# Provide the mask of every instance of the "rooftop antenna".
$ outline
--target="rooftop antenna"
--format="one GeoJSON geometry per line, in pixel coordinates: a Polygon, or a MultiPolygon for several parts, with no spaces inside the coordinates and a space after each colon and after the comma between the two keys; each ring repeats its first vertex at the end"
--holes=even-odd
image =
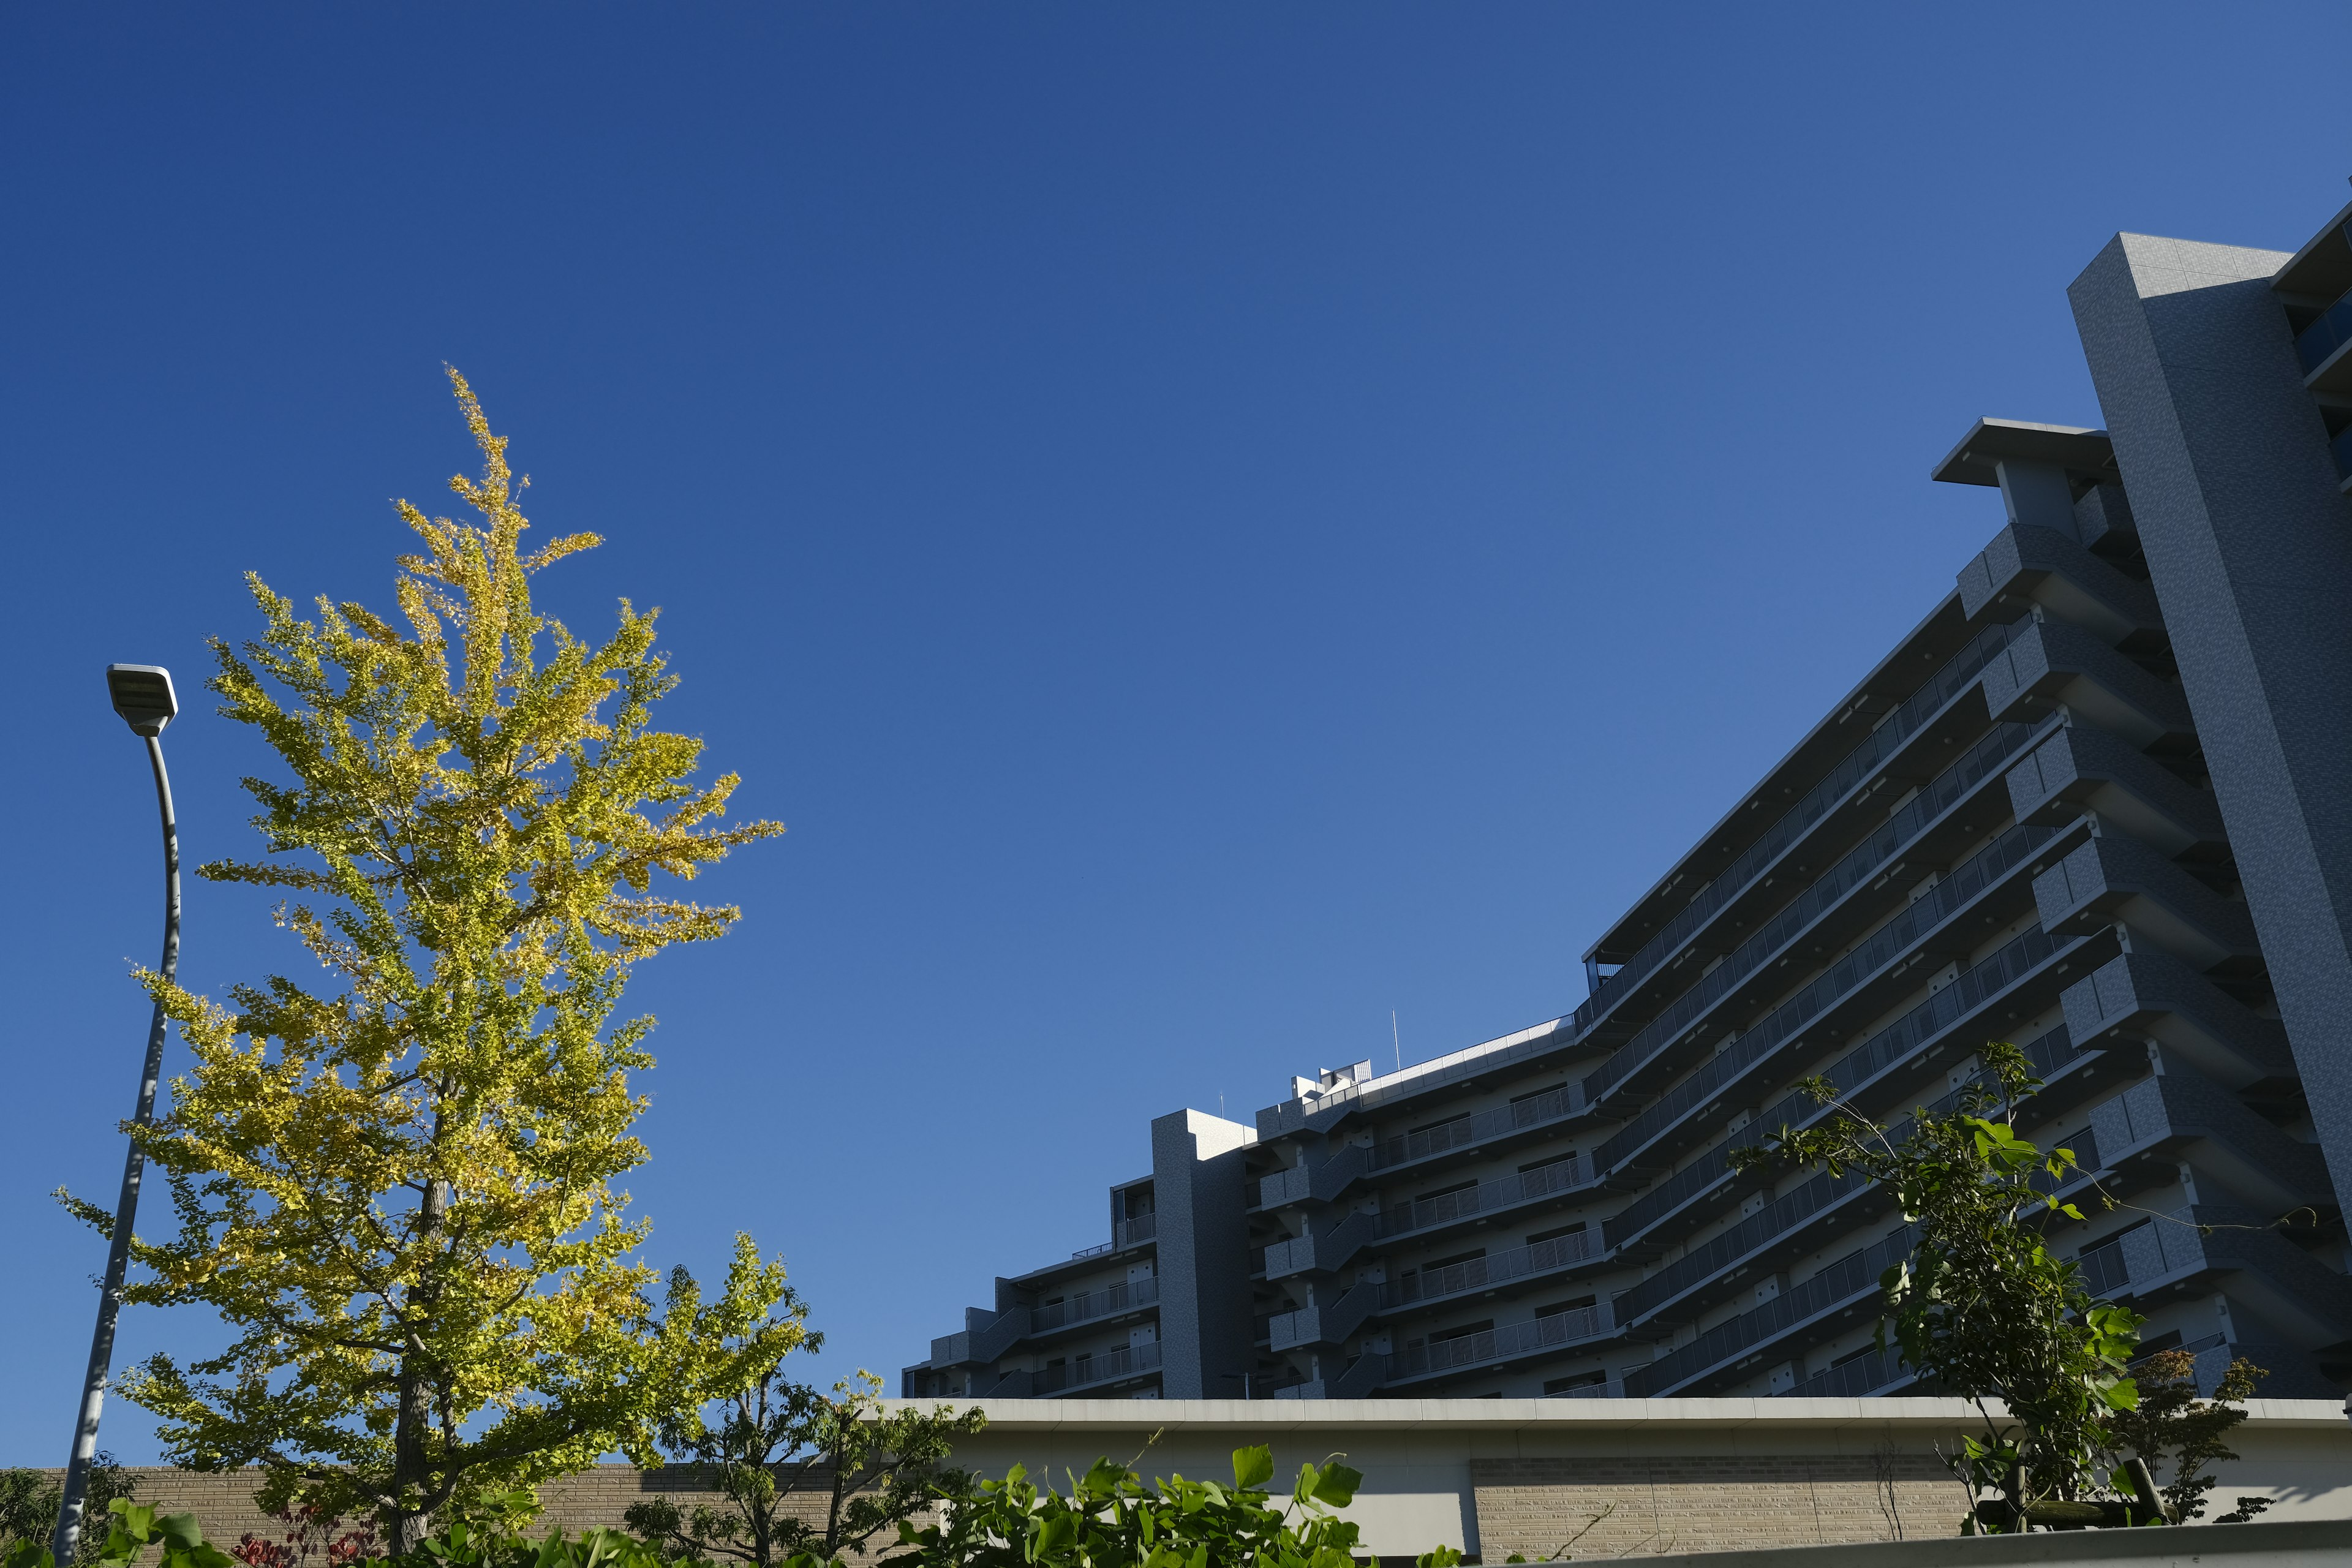
{"type": "Polygon", "coordinates": [[[1398,1028],[1396,1009],[1391,1009],[1392,1044],[1395,1053],[1397,1070],[1402,1073],[1401,1037],[1398,1028]]]}

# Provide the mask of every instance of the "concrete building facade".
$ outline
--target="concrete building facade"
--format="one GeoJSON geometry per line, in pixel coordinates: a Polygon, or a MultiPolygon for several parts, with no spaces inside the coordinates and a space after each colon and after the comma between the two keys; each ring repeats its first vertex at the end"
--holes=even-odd
{"type": "Polygon", "coordinates": [[[1903,1219],[1874,1187],[1807,1171],[1738,1171],[1731,1152],[1823,1114],[1800,1081],[1823,1075],[1849,1102],[1889,1121],[1962,1093],[1992,1038],[2022,1046],[2044,1084],[2028,1103],[2026,1135],[2077,1152],[2077,1190],[2121,1199],[2052,1233],[2099,1291],[2147,1313],[2149,1348],[2189,1347],[2209,1383],[2238,1353],[2268,1367],[2271,1397],[2339,1397],[2352,1369],[2343,1201],[2352,1175],[2352,207],[2294,255],[2120,235],[2069,291],[2107,429],[1980,419],[1930,476],[1985,489],[1993,534],[1944,599],[1587,952],[1588,998],[1569,1016],[1402,1070],[1323,1069],[1245,1126],[1185,1111],[1152,1123],[1152,1175],[1113,1190],[1110,1244],[1014,1279],[903,1377],[907,1395],[1137,1394],[1194,1398],[1858,1396],[1903,1393],[1910,1373],[1871,1348],[1881,1270],[1910,1247],[1903,1219]]]}

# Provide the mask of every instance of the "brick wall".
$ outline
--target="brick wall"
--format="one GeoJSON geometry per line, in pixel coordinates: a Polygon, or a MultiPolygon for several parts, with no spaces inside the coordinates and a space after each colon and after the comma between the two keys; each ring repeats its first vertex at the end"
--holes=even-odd
{"type": "MultiPolygon", "coordinates": [[[[259,1510],[254,1500],[264,1478],[259,1468],[208,1474],[166,1467],[134,1467],[128,1472],[136,1481],[135,1498],[164,1513],[194,1512],[209,1541],[227,1546],[247,1532],[265,1537],[283,1536],[288,1527],[259,1510]]],[[[626,1465],[606,1465],[543,1485],[541,1531],[559,1527],[572,1536],[597,1526],[621,1527],[626,1507],[652,1494],[667,1494],[686,1511],[699,1502],[718,1504],[724,1500],[695,1486],[691,1473],[673,1467],[643,1472],[626,1465]]],[[[803,1490],[788,1499],[787,1510],[817,1524],[823,1521],[829,1501],[830,1471],[814,1471],[803,1490]]],[[[61,1470],[47,1471],[52,1481],[61,1479],[61,1470]]],[[[877,1546],[891,1542],[877,1537],[877,1546]]]]}
{"type": "Polygon", "coordinates": [[[1873,1455],[1473,1458],[1471,1470],[1482,1559],[1498,1564],[1515,1552],[1540,1562],[1570,1544],[1576,1559],[1954,1535],[1963,1505],[1959,1489],[1934,1456],[1889,1452],[1873,1455]]]}

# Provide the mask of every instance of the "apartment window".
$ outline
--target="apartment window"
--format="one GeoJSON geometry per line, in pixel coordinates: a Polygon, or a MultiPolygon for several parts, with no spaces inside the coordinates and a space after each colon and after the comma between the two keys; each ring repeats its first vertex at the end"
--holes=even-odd
{"type": "Polygon", "coordinates": [[[1427,1342],[1432,1344],[1446,1342],[1492,1331],[1495,1322],[1491,1319],[1432,1331],[1427,1342]]]}
{"type": "Polygon", "coordinates": [[[1571,1300],[1560,1301],[1539,1307],[1536,1313],[1537,1320],[1540,1320],[1595,1306],[1596,1297],[1588,1295],[1571,1300]]]}
{"type": "Polygon", "coordinates": [[[1412,1202],[1421,1203],[1475,1190],[1479,1184],[1475,1178],[1441,1188],[1417,1194],[1412,1202]]]}
{"type": "Polygon", "coordinates": [[[1518,1104],[1545,1095],[1563,1091],[1568,1086],[1563,1082],[1509,1097],[1509,1104],[1518,1104]]]}
{"type": "Polygon", "coordinates": [[[1554,1166],[1573,1163],[1577,1155],[1572,1149],[1564,1152],[1547,1156],[1541,1159],[1519,1165],[1517,1169],[1521,1174],[1549,1169],[1554,1166]]]}
{"type": "Polygon", "coordinates": [[[1566,1393],[1577,1388],[1604,1384],[1608,1381],[1606,1372],[1601,1370],[1592,1371],[1547,1380],[1543,1385],[1543,1392],[1548,1395],[1566,1393]]]}
{"type": "Polygon", "coordinates": [[[1406,1274],[1434,1272],[1451,1267],[1482,1259],[1486,1256],[1485,1247],[1447,1257],[1424,1260],[1405,1269],[1406,1274]]]}
{"type": "Polygon", "coordinates": [[[1528,1235],[1525,1238],[1526,1245],[1534,1246],[1583,1233],[1588,1228],[1587,1222],[1579,1221],[1572,1224],[1528,1235]]]}

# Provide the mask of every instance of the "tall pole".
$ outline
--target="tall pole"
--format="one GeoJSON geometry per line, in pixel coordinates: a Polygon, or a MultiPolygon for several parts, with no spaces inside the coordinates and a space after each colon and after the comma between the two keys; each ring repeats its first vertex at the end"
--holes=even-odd
{"type": "MultiPolygon", "coordinates": [[[[58,1568],[70,1568],[82,1528],[89,1470],[95,1455],[102,1404],[110,1372],[112,1350],[143,1169],[143,1152],[135,1136],[130,1143],[111,1237],[108,1263],[52,1552],[58,1568]]],[[[156,788],[163,842],[165,876],[165,930],[160,973],[166,984],[174,979],[179,953],[181,906],[178,844],[171,790],[159,736],[144,735],[156,788]]],[[[133,1121],[142,1130],[152,1124],[166,1031],[166,1016],[159,1000],[153,1013],[133,1121]]]]}

